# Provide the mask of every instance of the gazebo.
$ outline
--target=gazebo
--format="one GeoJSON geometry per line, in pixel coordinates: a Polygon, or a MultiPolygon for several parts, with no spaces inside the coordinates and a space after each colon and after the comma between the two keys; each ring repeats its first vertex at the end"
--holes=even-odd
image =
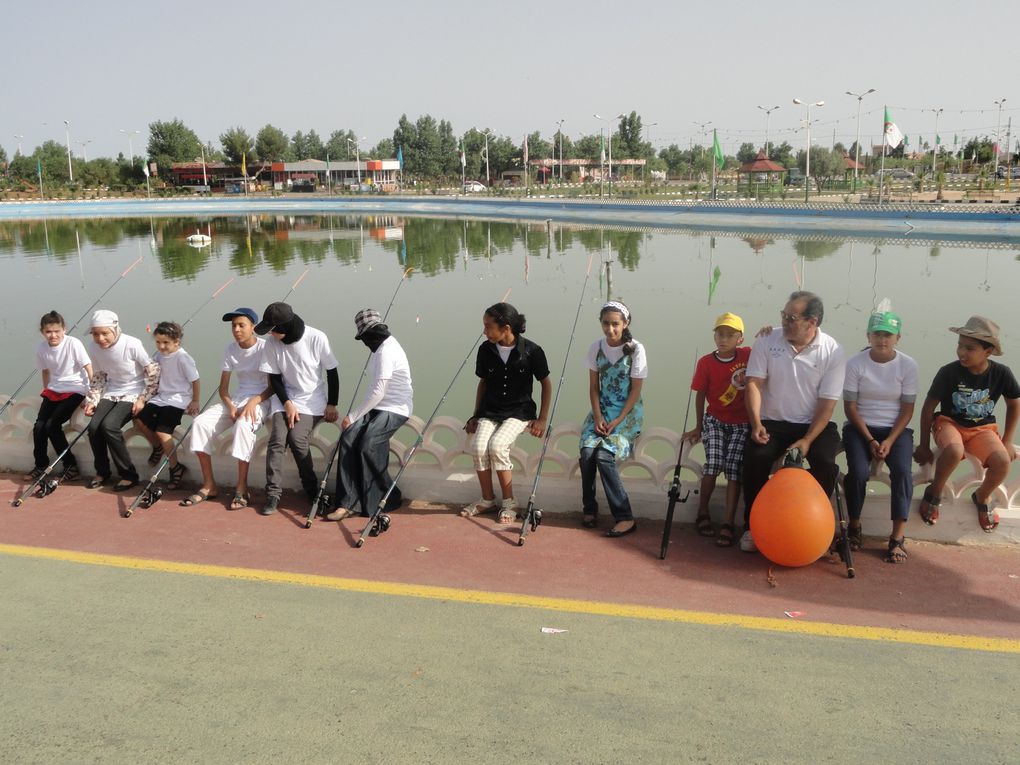
{"type": "Polygon", "coordinates": [[[764,181],[759,181],[771,185],[774,181],[776,175],[788,172],[785,167],[768,159],[765,154],[764,150],[761,150],[753,161],[743,164],[738,170],[738,189],[739,187],[739,177],[742,173],[747,175],[747,180],[748,190],[750,191],[752,183],[756,176],[764,176],[764,181]]]}

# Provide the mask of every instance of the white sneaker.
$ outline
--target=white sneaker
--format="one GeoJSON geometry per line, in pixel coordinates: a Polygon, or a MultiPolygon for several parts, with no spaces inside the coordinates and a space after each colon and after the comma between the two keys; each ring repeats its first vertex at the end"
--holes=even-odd
{"type": "Polygon", "coordinates": [[[757,552],[757,547],[754,541],[750,530],[748,529],[743,534],[739,542],[739,547],[741,551],[751,553],[757,552]]]}

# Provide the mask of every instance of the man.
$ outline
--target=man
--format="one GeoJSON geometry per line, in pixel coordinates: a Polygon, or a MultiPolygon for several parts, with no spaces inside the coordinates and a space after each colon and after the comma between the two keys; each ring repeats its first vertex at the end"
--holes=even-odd
{"type": "Polygon", "coordinates": [[[774,462],[789,450],[798,449],[808,458],[811,472],[828,497],[833,491],[836,475],[835,458],[841,444],[837,428],[830,419],[844,384],[845,358],[841,345],[820,329],[824,313],[823,301],[810,291],[793,292],[781,313],[781,327],[755,341],[748,364],[745,396],[751,427],[744,458],[745,530],[740,542],[741,551],[756,551],[749,524],[752,504],[767,480],[774,462]]]}
{"type": "Polygon", "coordinates": [[[258,511],[262,516],[276,513],[282,492],[281,475],[284,450],[289,446],[297,465],[302,485],[311,501],[317,495],[318,485],[309,448],[309,441],[313,429],[319,421],[336,422],[338,418],[336,406],[339,395],[339,380],[338,365],[325,334],[319,330],[309,326],[285,303],[272,303],[265,310],[262,321],[254,327],[258,335],[270,335],[265,346],[261,371],[268,373],[270,385],[275,395],[271,400],[271,431],[266,456],[266,504],[258,511]]]}

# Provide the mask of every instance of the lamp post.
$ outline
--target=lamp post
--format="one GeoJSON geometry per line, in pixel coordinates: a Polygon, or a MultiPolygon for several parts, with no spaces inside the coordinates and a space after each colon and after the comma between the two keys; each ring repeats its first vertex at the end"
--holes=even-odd
{"type": "Polygon", "coordinates": [[[857,134],[855,156],[854,181],[854,189],[856,192],[858,180],[860,149],[860,135],[861,113],[862,101],[864,97],[876,91],[873,87],[864,92],[859,94],[848,91],[845,93],[858,99],[857,128],[857,134]]]}
{"type": "Polygon", "coordinates": [[[999,160],[1000,129],[1001,125],[1001,116],[1002,106],[1005,102],[1007,98],[1002,98],[994,102],[998,108],[998,112],[995,139],[995,161],[993,171],[997,176],[999,160]]]}
{"type": "MultiPolygon", "coordinates": [[[[612,146],[613,132],[611,128],[607,129],[608,135],[608,173],[609,179],[608,196],[611,200],[612,196],[612,146]]],[[[593,117],[608,122],[610,118],[605,118],[596,113],[593,117]]],[[[616,119],[622,119],[627,115],[621,114],[616,115],[616,119]]]]}
{"type": "Polygon", "coordinates": [[[563,183],[563,163],[562,136],[562,125],[565,121],[565,119],[561,119],[556,122],[557,126],[557,134],[559,141],[559,168],[560,182],[563,183]]]}
{"type": "Polygon", "coordinates": [[[22,154],[22,140],[24,136],[20,134],[14,134],[14,138],[18,140],[18,154],[22,154]]]}
{"type": "Polygon", "coordinates": [[[127,136],[129,147],[129,161],[131,166],[133,167],[133,160],[134,156],[133,151],[133,141],[132,136],[141,133],[137,130],[119,129],[119,131],[127,136]]]}
{"type": "Polygon", "coordinates": [[[487,129],[483,134],[485,143],[484,147],[485,155],[486,177],[486,186],[491,188],[490,171],[488,138],[492,131],[487,129]]]}
{"type": "Polygon", "coordinates": [[[64,120],[65,128],[65,137],[68,163],[69,177],[69,182],[73,184],[73,173],[71,159],[71,154],[69,134],[69,126],[70,124],[68,120],[64,120]]]}
{"type": "Polygon", "coordinates": [[[810,181],[810,150],[811,146],[810,131],[811,122],[810,117],[810,110],[812,106],[820,107],[824,106],[824,101],[820,100],[812,103],[808,103],[804,102],[798,98],[794,98],[793,103],[797,105],[804,105],[806,108],[806,118],[805,122],[806,128],[806,156],[805,179],[805,202],[807,202],[809,197],[810,181]]]}
{"type": "Polygon", "coordinates": [[[360,164],[360,142],[366,139],[365,137],[361,137],[354,139],[347,137],[348,149],[352,143],[354,145],[356,154],[356,166],[358,186],[360,191],[362,180],[360,164]]]}
{"type": "Polygon", "coordinates": [[[769,158],[769,133],[770,113],[780,108],[780,106],[776,105],[770,108],[759,105],[756,107],[766,113],[765,142],[765,159],[769,158]]]}
{"type": "Polygon", "coordinates": [[[931,110],[935,115],[935,138],[933,142],[933,154],[932,177],[933,184],[935,182],[937,154],[940,139],[938,133],[938,123],[940,114],[945,110],[943,108],[931,109],[931,110]]]}
{"type": "Polygon", "coordinates": [[[703,123],[695,121],[694,120],[693,124],[699,126],[702,134],[701,155],[703,158],[704,154],[704,144],[707,139],[707,126],[712,124],[711,120],[703,123]]]}
{"type": "Polygon", "coordinates": [[[204,144],[203,145],[200,140],[200,147],[202,167],[203,177],[203,186],[205,186],[208,192],[208,183],[206,163],[205,155],[204,150],[204,144]]]}
{"type": "Polygon", "coordinates": [[[86,163],[88,161],[87,156],[87,149],[86,151],[87,144],[92,142],[92,139],[88,139],[84,141],[79,141],[78,144],[82,150],[83,159],[86,163]]]}
{"type": "Polygon", "coordinates": [[[854,191],[857,191],[857,179],[858,167],[861,163],[861,103],[867,95],[875,92],[875,88],[869,88],[863,93],[852,93],[847,90],[847,96],[852,96],[857,99],[857,149],[854,153],[854,191]]]}

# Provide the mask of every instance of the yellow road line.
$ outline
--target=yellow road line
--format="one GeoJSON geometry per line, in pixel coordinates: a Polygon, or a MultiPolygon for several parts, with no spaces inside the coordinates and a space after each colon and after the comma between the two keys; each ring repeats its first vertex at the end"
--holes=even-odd
{"type": "Polygon", "coordinates": [[[0,554],[118,568],[293,585],[374,594],[440,600],[465,603],[539,609],[563,612],[777,632],[1002,653],[1020,653],[1020,640],[1013,639],[828,623],[696,611],[618,603],[611,603],[378,581],[161,560],[16,545],[0,544],[0,554]]]}

